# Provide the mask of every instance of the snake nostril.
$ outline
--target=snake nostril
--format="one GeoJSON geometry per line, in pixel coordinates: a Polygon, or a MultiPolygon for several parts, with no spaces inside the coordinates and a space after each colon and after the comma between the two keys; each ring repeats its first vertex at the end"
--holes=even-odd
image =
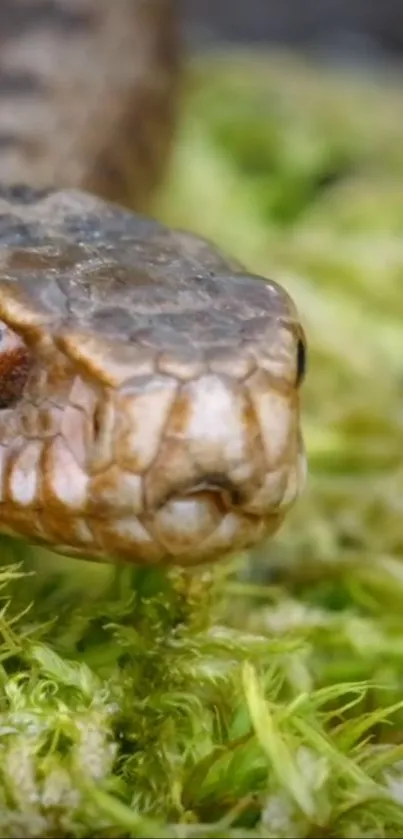
{"type": "Polygon", "coordinates": [[[93,441],[96,443],[101,433],[102,427],[102,420],[101,415],[102,411],[101,406],[97,405],[94,411],[92,422],[93,441]]]}
{"type": "Polygon", "coordinates": [[[95,405],[92,414],[89,432],[92,437],[89,452],[89,457],[90,463],[89,468],[92,473],[106,469],[110,464],[113,458],[113,447],[115,414],[113,405],[104,394],[99,399],[95,405]]]}

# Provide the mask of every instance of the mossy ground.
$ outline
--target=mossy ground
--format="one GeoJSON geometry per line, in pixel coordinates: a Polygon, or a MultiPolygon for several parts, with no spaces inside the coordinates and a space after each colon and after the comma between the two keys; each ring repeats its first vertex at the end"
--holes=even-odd
{"type": "Polygon", "coordinates": [[[158,206],[161,218],[205,234],[257,272],[274,277],[287,287],[298,304],[309,342],[309,370],[303,398],[303,423],[310,468],[308,487],[278,536],[249,561],[244,557],[191,578],[179,573],[121,570],[27,555],[25,548],[4,541],[0,625],[0,836],[75,837],[398,837],[403,835],[403,208],[403,98],[401,80],[388,73],[373,79],[334,72],[285,55],[251,59],[244,56],[207,57],[191,72],[171,178],[158,206]]]}

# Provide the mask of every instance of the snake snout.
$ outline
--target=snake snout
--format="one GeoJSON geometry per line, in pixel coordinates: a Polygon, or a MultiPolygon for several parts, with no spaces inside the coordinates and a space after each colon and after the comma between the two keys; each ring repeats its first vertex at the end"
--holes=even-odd
{"type": "Polygon", "coordinates": [[[191,381],[179,382],[172,377],[155,375],[116,392],[112,401],[103,405],[98,416],[101,428],[107,427],[108,446],[102,446],[110,459],[90,480],[89,508],[92,518],[91,526],[98,544],[129,561],[142,561],[191,564],[213,559],[253,544],[278,527],[300,488],[303,456],[298,425],[298,409],[293,394],[276,393],[264,378],[258,377],[241,384],[223,376],[208,374],[191,381]]]}

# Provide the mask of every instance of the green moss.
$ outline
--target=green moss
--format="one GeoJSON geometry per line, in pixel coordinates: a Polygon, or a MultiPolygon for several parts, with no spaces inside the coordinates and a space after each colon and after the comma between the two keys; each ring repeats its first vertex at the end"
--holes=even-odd
{"type": "Polygon", "coordinates": [[[399,186],[403,171],[403,99],[397,79],[347,77],[290,56],[229,56],[211,56],[192,68],[170,181],[160,199],[159,214],[168,221],[201,232],[238,257],[252,270],[278,278],[295,297],[309,339],[310,361],[304,396],[304,430],[310,465],[308,488],[278,536],[249,559],[243,555],[215,569],[195,573],[117,569],[53,557],[3,539],[0,578],[0,836],[105,837],[153,836],[170,837],[400,837],[403,833],[403,523],[403,297],[402,203],[399,186]]]}

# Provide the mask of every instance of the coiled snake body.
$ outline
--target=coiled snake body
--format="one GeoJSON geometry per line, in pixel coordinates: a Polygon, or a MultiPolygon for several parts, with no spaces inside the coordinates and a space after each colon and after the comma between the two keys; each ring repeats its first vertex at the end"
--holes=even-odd
{"type": "Polygon", "coordinates": [[[179,68],[174,0],[3,0],[0,9],[0,443],[0,530],[70,555],[144,563],[191,564],[211,560],[258,542],[277,528],[302,486],[305,462],[299,423],[299,387],[304,365],[304,338],[292,300],[276,283],[251,276],[199,237],[167,228],[126,208],[144,209],[162,175],[174,124],[179,68]]]}

